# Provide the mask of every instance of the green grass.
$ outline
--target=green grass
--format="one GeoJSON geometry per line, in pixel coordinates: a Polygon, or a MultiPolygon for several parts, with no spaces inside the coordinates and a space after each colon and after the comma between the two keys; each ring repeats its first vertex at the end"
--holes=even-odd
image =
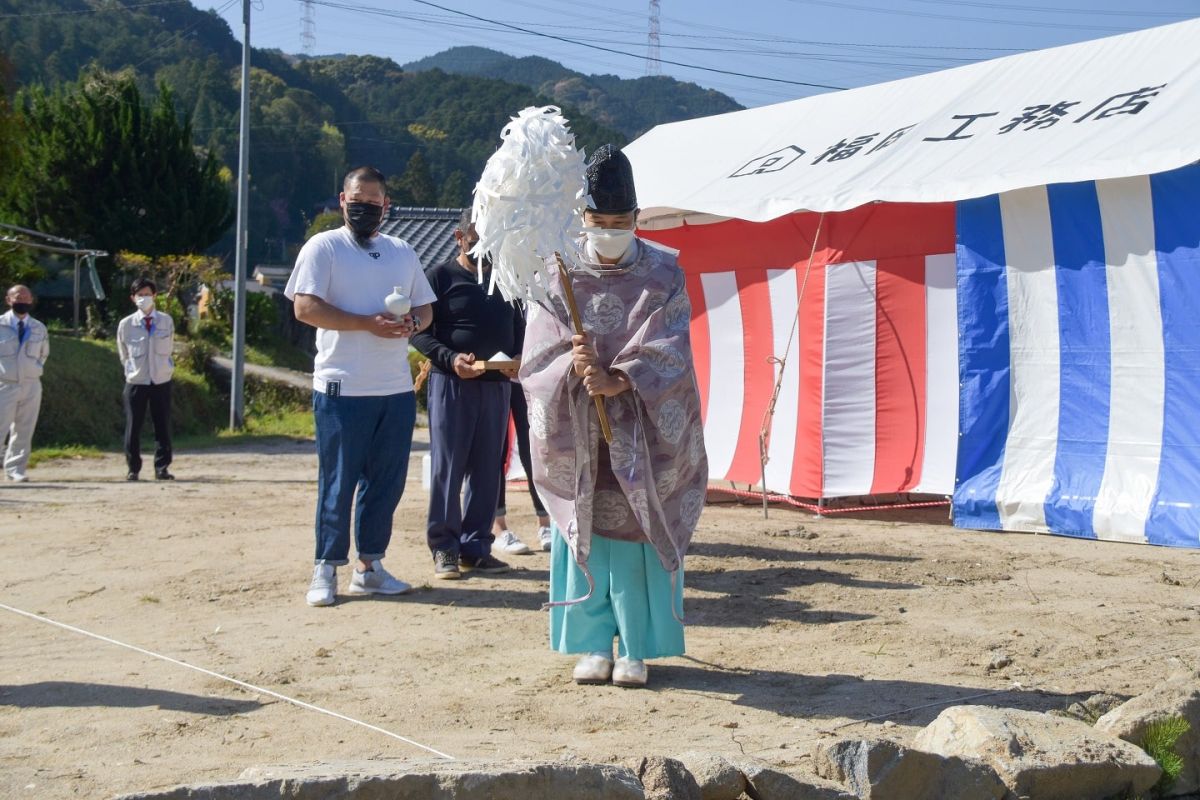
{"type": "Polygon", "coordinates": [[[97,459],[103,457],[104,451],[97,447],[78,445],[69,445],[56,447],[36,448],[30,454],[29,464],[32,468],[43,462],[58,459],[71,459],[75,460],[86,459],[97,459]]]}
{"type": "MultiPolygon", "coordinates": [[[[50,355],[43,378],[43,400],[31,458],[33,464],[56,458],[97,458],[105,452],[121,452],[124,423],[122,396],[124,381],[114,342],[80,339],[52,333],[50,355]]],[[[313,438],[312,411],[290,394],[252,385],[248,385],[247,424],[243,431],[228,432],[228,397],[217,391],[208,379],[189,370],[185,364],[177,361],[172,396],[172,430],[176,446],[185,448],[222,445],[270,437],[313,438]]],[[[144,430],[148,442],[152,427],[148,421],[144,430]]]]}
{"type": "Polygon", "coordinates": [[[314,356],[280,339],[268,341],[262,341],[246,344],[246,359],[247,363],[265,366],[277,366],[308,373],[312,372],[314,356]]]}

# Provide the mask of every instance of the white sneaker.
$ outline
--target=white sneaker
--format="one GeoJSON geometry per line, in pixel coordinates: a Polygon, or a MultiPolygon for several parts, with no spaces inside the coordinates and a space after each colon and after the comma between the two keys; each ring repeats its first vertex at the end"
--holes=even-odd
{"type": "Polygon", "coordinates": [[[379,560],[373,560],[371,571],[364,573],[355,568],[348,588],[348,593],[357,595],[370,594],[399,595],[409,592],[412,587],[407,583],[394,577],[383,568],[379,560]]]}
{"type": "Polygon", "coordinates": [[[551,527],[547,526],[539,527],[538,534],[539,540],[543,551],[550,551],[552,547],[553,535],[551,527]]]}
{"type": "Polygon", "coordinates": [[[309,606],[328,606],[334,603],[336,584],[336,567],[328,564],[316,564],[314,568],[311,583],[305,598],[309,606]]]}
{"type": "Polygon", "coordinates": [[[503,530],[496,538],[495,546],[505,553],[512,554],[528,554],[532,551],[510,530],[503,530]]]}
{"type": "Polygon", "coordinates": [[[14,472],[9,475],[10,479],[14,482],[20,483],[27,482],[28,479],[26,474],[18,472],[14,472]]]}
{"type": "Polygon", "coordinates": [[[622,657],[617,659],[612,671],[612,680],[615,685],[628,688],[641,688],[646,686],[648,678],[648,668],[644,661],[622,657]]]}
{"type": "Polygon", "coordinates": [[[581,657],[573,670],[573,680],[579,684],[603,684],[608,682],[613,672],[613,662],[610,654],[602,652],[591,652],[581,657]]]}

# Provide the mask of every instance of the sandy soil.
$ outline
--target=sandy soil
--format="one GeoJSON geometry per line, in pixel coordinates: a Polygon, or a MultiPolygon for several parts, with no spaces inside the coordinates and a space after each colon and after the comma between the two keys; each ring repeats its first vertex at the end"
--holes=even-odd
{"type": "MultiPolygon", "coordinates": [[[[570,659],[547,650],[545,599],[548,555],[514,556],[512,575],[435,584],[423,534],[425,498],[416,454],[387,565],[418,590],[394,599],[343,599],[328,609],[308,609],[302,598],[310,574],[315,465],[312,443],[283,442],[177,455],[177,482],[126,484],[121,459],[52,462],[31,471],[32,484],[0,486],[0,602],[204,667],[372,723],[458,758],[504,759],[577,757],[603,762],[693,750],[752,755],[788,770],[805,771],[813,743],[832,733],[905,737],[954,701],[992,691],[975,702],[1035,709],[1060,708],[1097,690],[1131,696],[1182,666],[1200,667],[1200,552],[1036,536],[956,531],[946,525],[946,509],[823,518],[779,508],[765,521],[757,506],[711,505],[705,512],[687,564],[688,656],[652,664],[649,691],[572,685],[570,659]]],[[[178,783],[233,778],[248,765],[430,756],[412,745],[171,664],[0,610],[0,797],[94,797],[178,783]]],[[[535,539],[527,499],[514,492],[512,521],[528,541],[535,539]]]]}

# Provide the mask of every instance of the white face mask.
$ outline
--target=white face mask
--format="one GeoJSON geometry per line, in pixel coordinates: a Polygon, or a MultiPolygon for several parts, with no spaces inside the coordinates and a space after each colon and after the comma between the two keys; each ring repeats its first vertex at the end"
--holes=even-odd
{"type": "Polygon", "coordinates": [[[144,313],[148,313],[154,309],[155,304],[155,300],[153,296],[139,295],[134,298],[134,301],[138,309],[144,313]]]}
{"type": "Polygon", "coordinates": [[[607,259],[620,259],[627,252],[635,237],[632,229],[617,229],[585,228],[587,241],[598,255],[607,259]]]}

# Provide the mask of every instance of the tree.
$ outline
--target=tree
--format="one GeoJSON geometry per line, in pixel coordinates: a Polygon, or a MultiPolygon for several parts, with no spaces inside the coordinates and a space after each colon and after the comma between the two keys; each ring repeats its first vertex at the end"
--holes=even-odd
{"type": "MultiPolygon", "coordinates": [[[[114,73],[87,71],[78,83],[50,93],[38,87],[18,95],[17,114],[26,134],[24,154],[0,203],[7,215],[25,225],[66,237],[111,253],[130,250],[152,256],[203,251],[217,240],[233,219],[230,187],[221,179],[219,163],[211,153],[201,154],[194,149],[189,118],[177,115],[171,90],[163,85],[154,104],[144,102],[132,72],[114,73]]],[[[111,267],[101,272],[111,285],[111,267]]]]}
{"type": "Polygon", "coordinates": [[[407,191],[411,204],[415,206],[430,207],[436,206],[438,198],[437,191],[427,163],[421,152],[417,151],[410,159],[406,170],[399,180],[399,185],[407,191]]]}
{"type": "Polygon", "coordinates": [[[470,204],[472,187],[464,173],[460,170],[454,170],[443,183],[438,203],[439,207],[448,208],[463,207],[470,204]]]}

